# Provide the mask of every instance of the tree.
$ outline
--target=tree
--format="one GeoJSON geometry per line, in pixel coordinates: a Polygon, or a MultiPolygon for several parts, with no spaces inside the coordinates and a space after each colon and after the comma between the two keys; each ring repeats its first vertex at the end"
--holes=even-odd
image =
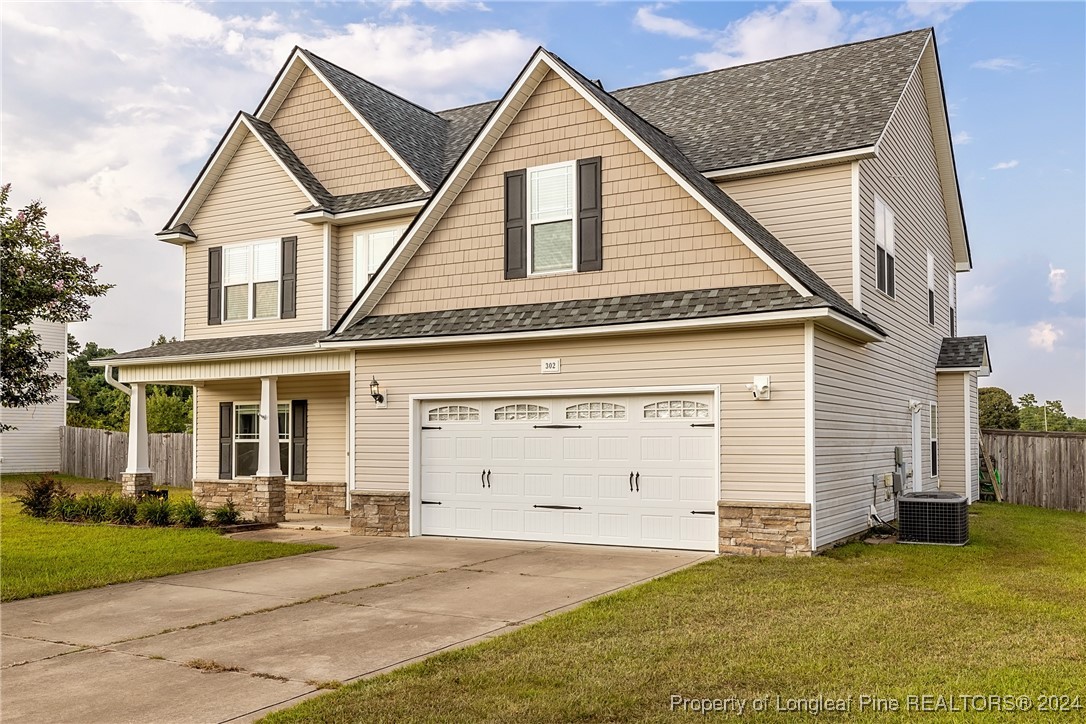
{"type": "Polygon", "coordinates": [[[1019,410],[1010,394],[1006,390],[996,387],[983,387],[978,390],[980,428],[1015,430],[1019,428],[1019,410]]]}
{"type": "MultiPolygon", "coordinates": [[[[103,296],[112,286],[95,281],[100,266],[88,264],[85,258],[76,258],[61,248],[59,236],[49,232],[45,226],[46,210],[41,201],[35,201],[13,215],[8,205],[10,183],[0,187],[0,285],[4,292],[0,310],[0,345],[3,361],[0,377],[0,404],[10,408],[25,408],[54,401],[64,376],[48,372],[49,363],[63,353],[44,350],[40,338],[29,326],[36,319],[60,323],[84,321],[90,317],[89,299],[103,296]]],[[[9,425],[0,424],[0,430],[11,429],[9,425]]]]}
{"type": "Polygon", "coordinates": [[[1038,405],[1036,396],[1030,393],[1023,395],[1019,398],[1020,412],[1020,426],[1021,430],[1044,431],[1086,431],[1086,420],[1073,417],[1067,415],[1060,400],[1046,400],[1043,405],[1038,405]]]}

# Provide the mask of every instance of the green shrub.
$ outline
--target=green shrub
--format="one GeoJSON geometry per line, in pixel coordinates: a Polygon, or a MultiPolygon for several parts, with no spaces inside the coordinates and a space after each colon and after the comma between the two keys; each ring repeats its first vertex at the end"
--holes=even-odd
{"type": "Polygon", "coordinates": [[[206,509],[194,499],[189,498],[175,505],[173,510],[174,518],[178,523],[184,527],[202,527],[205,523],[206,513],[206,509]]]}
{"type": "Polygon", "coordinates": [[[103,522],[108,520],[109,513],[111,506],[111,502],[114,496],[111,494],[98,494],[86,493],[76,498],[76,506],[80,520],[87,522],[103,522]]]}
{"type": "Polygon", "coordinates": [[[73,522],[81,520],[82,516],[82,506],[79,499],[70,494],[63,496],[54,496],[49,510],[49,518],[68,522],[73,522]]]}
{"type": "Polygon", "coordinates": [[[226,503],[212,511],[212,515],[216,523],[223,525],[229,525],[236,524],[240,519],[240,512],[232,499],[227,499],[226,503]]]}
{"type": "Polygon", "coordinates": [[[21,504],[23,513],[39,518],[49,517],[53,501],[57,498],[64,498],[71,497],[71,494],[60,481],[55,480],[51,475],[45,474],[36,480],[24,482],[24,493],[15,498],[21,504]]]}
{"type": "Polygon", "coordinates": [[[109,503],[109,508],[107,512],[106,520],[112,523],[124,525],[132,525],[136,523],[137,511],[137,502],[133,497],[117,496],[111,496],[109,503]]]}
{"type": "Polygon", "coordinates": [[[157,526],[167,526],[171,524],[173,513],[172,506],[169,501],[156,498],[145,498],[137,503],[136,523],[157,526]]]}

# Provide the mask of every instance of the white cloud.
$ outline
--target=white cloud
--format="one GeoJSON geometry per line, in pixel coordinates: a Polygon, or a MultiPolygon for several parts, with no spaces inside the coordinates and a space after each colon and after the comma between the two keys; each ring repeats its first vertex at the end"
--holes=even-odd
{"type": "Polygon", "coordinates": [[[1059,339],[1064,336],[1063,330],[1056,328],[1052,323],[1041,321],[1030,327],[1028,342],[1030,346],[1050,353],[1054,351],[1054,346],[1059,339]]]}
{"type": "Polygon", "coordinates": [[[973,138],[967,131],[960,131],[954,135],[953,140],[956,145],[964,145],[968,144],[972,142],[973,138]]]}
{"type": "Polygon", "coordinates": [[[1022,70],[1027,66],[1019,59],[1002,57],[995,57],[988,59],[974,62],[971,67],[975,69],[994,71],[1007,71],[1022,70]]]}
{"type": "Polygon", "coordinates": [[[1067,287],[1068,278],[1066,269],[1057,268],[1050,263],[1049,268],[1048,282],[1050,293],[1049,299],[1054,303],[1062,303],[1068,300],[1067,287]]]}
{"type": "Polygon", "coordinates": [[[1007,170],[1016,168],[1019,164],[1019,160],[1012,160],[1008,161],[999,162],[992,166],[990,170],[996,171],[1003,170],[1007,170]]]}
{"type": "Polygon", "coordinates": [[[181,284],[180,251],[153,238],[174,209],[237,110],[253,110],[294,44],[301,45],[423,105],[438,109],[499,96],[538,43],[517,30],[442,31],[402,16],[368,21],[357,7],[358,22],[328,26],[305,15],[279,15],[233,5],[232,15],[214,15],[217,6],[186,3],[81,4],[9,3],[4,7],[2,57],[4,92],[2,153],[4,180],[13,182],[13,203],[40,197],[49,209],[50,230],[61,234],[65,248],[103,265],[102,278],[119,285],[94,306],[95,320],[77,327],[81,337],[119,348],[142,346],[159,333],[180,334],[181,284]],[[146,269],[166,270],[146,275],[146,269]]]}
{"type": "Polygon", "coordinates": [[[939,24],[945,21],[968,4],[968,1],[958,2],[943,0],[930,1],[908,0],[904,5],[904,9],[907,15],[930,24],[939,24]]]}
{"type": "Polygon", "coordinates": [[[717,68],[753,62],[803,52],[844,42],[849,39],[846,16],[829,2],[802,2],[795,0],[785,6],[772,6],[756,11],[728,25],[710,51],[695,54],[693,58],[695,65],[705,68],[717,68]]]}
{"type": "Polygon", "coordinates": [[[634,22],[636,26],[648,32],[665,35],[670,37],[686,39],[702,39],[710,36],[710,32],[682,20],[661,15],[656,12],[664,7],[663,3],[652,6],[641,6],[634,15],[634,22]]]}

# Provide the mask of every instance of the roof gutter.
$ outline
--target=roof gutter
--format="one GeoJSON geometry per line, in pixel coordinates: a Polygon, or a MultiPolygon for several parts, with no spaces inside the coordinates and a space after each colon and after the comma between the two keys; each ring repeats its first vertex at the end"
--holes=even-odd
{"type": "MultiPolygon", "coordinates": [[[[105,367],[107,371],[114,366],[122,363],[126,366],[224,360],[292,354],[317,353],[323,351],[319,342],[312,345],[261,349],[186,355],[176,355],[125,359],[121,358],[112,358],[108,361],[98,360],[92,360],[89,364],[94,367],[105,367]]],[[[107,373],[107,382],[109,377],[107,373]]]]}
{"type": "Polygon", "coordinates": [[[783,160],[702,172],[705,177],[713,181],[735,179],[780,172],[791,171],[843,163],[872,158],[876,156],[876,146],[872,145],[847,150],[783,160]]]}
{"type": "Polygon", "coordinates": [[[362,221],[375,220],[402,215],[403,212],[416,211],[425,205],[426,200],[419,200],[367,209],[341,212],[330,212],[324,209],[296,212],[295,217],[300,220],[314,224],[329,223],[338,226],[362,221]]]}
{"type": "MultiPolygon", "coordinates": [[[[105,364],[104,375],[106,382],[112,387],[119,390],[127,395],[131,396],[131,388],[121,383],[114,378],[113,373],[113,365],[109,364],[105,364]]],[[[91,363],[93,366],[93,361],[91,363]]]]}

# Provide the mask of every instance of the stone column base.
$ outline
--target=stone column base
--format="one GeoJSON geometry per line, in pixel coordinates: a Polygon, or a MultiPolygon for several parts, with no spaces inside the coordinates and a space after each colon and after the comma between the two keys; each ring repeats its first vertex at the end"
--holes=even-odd
{"type": "Polygon", "coordinates": [[[369,536],[404,537],[409,536],[409,518],[410,514],[409,493],[400,491],[352,491],[350,516],[351,534],[369,536]]]}
{"type": "Polygon", "coordinates": [[[775,503],[719,501],[720,543],[721,555],[774,556],[812,556],[810,506],[805,503],[775,503]]]}
{"type": "Polygon", "coordinates": [[[256,522],[269,523],[276,523],[285,521],[286,495],[285,476],[274,476],[272,477],[252,477],[253,490],[252,495],[253,517],[256,522]]]}
{"type": "Polygon", "coordinates": [[[121,487],[121,494],[126,497],[134,497],[139,498],[145,493],[153,488],[153,477],[152,473],[133,473],[123,472],[120,477],[121,487]]]}

